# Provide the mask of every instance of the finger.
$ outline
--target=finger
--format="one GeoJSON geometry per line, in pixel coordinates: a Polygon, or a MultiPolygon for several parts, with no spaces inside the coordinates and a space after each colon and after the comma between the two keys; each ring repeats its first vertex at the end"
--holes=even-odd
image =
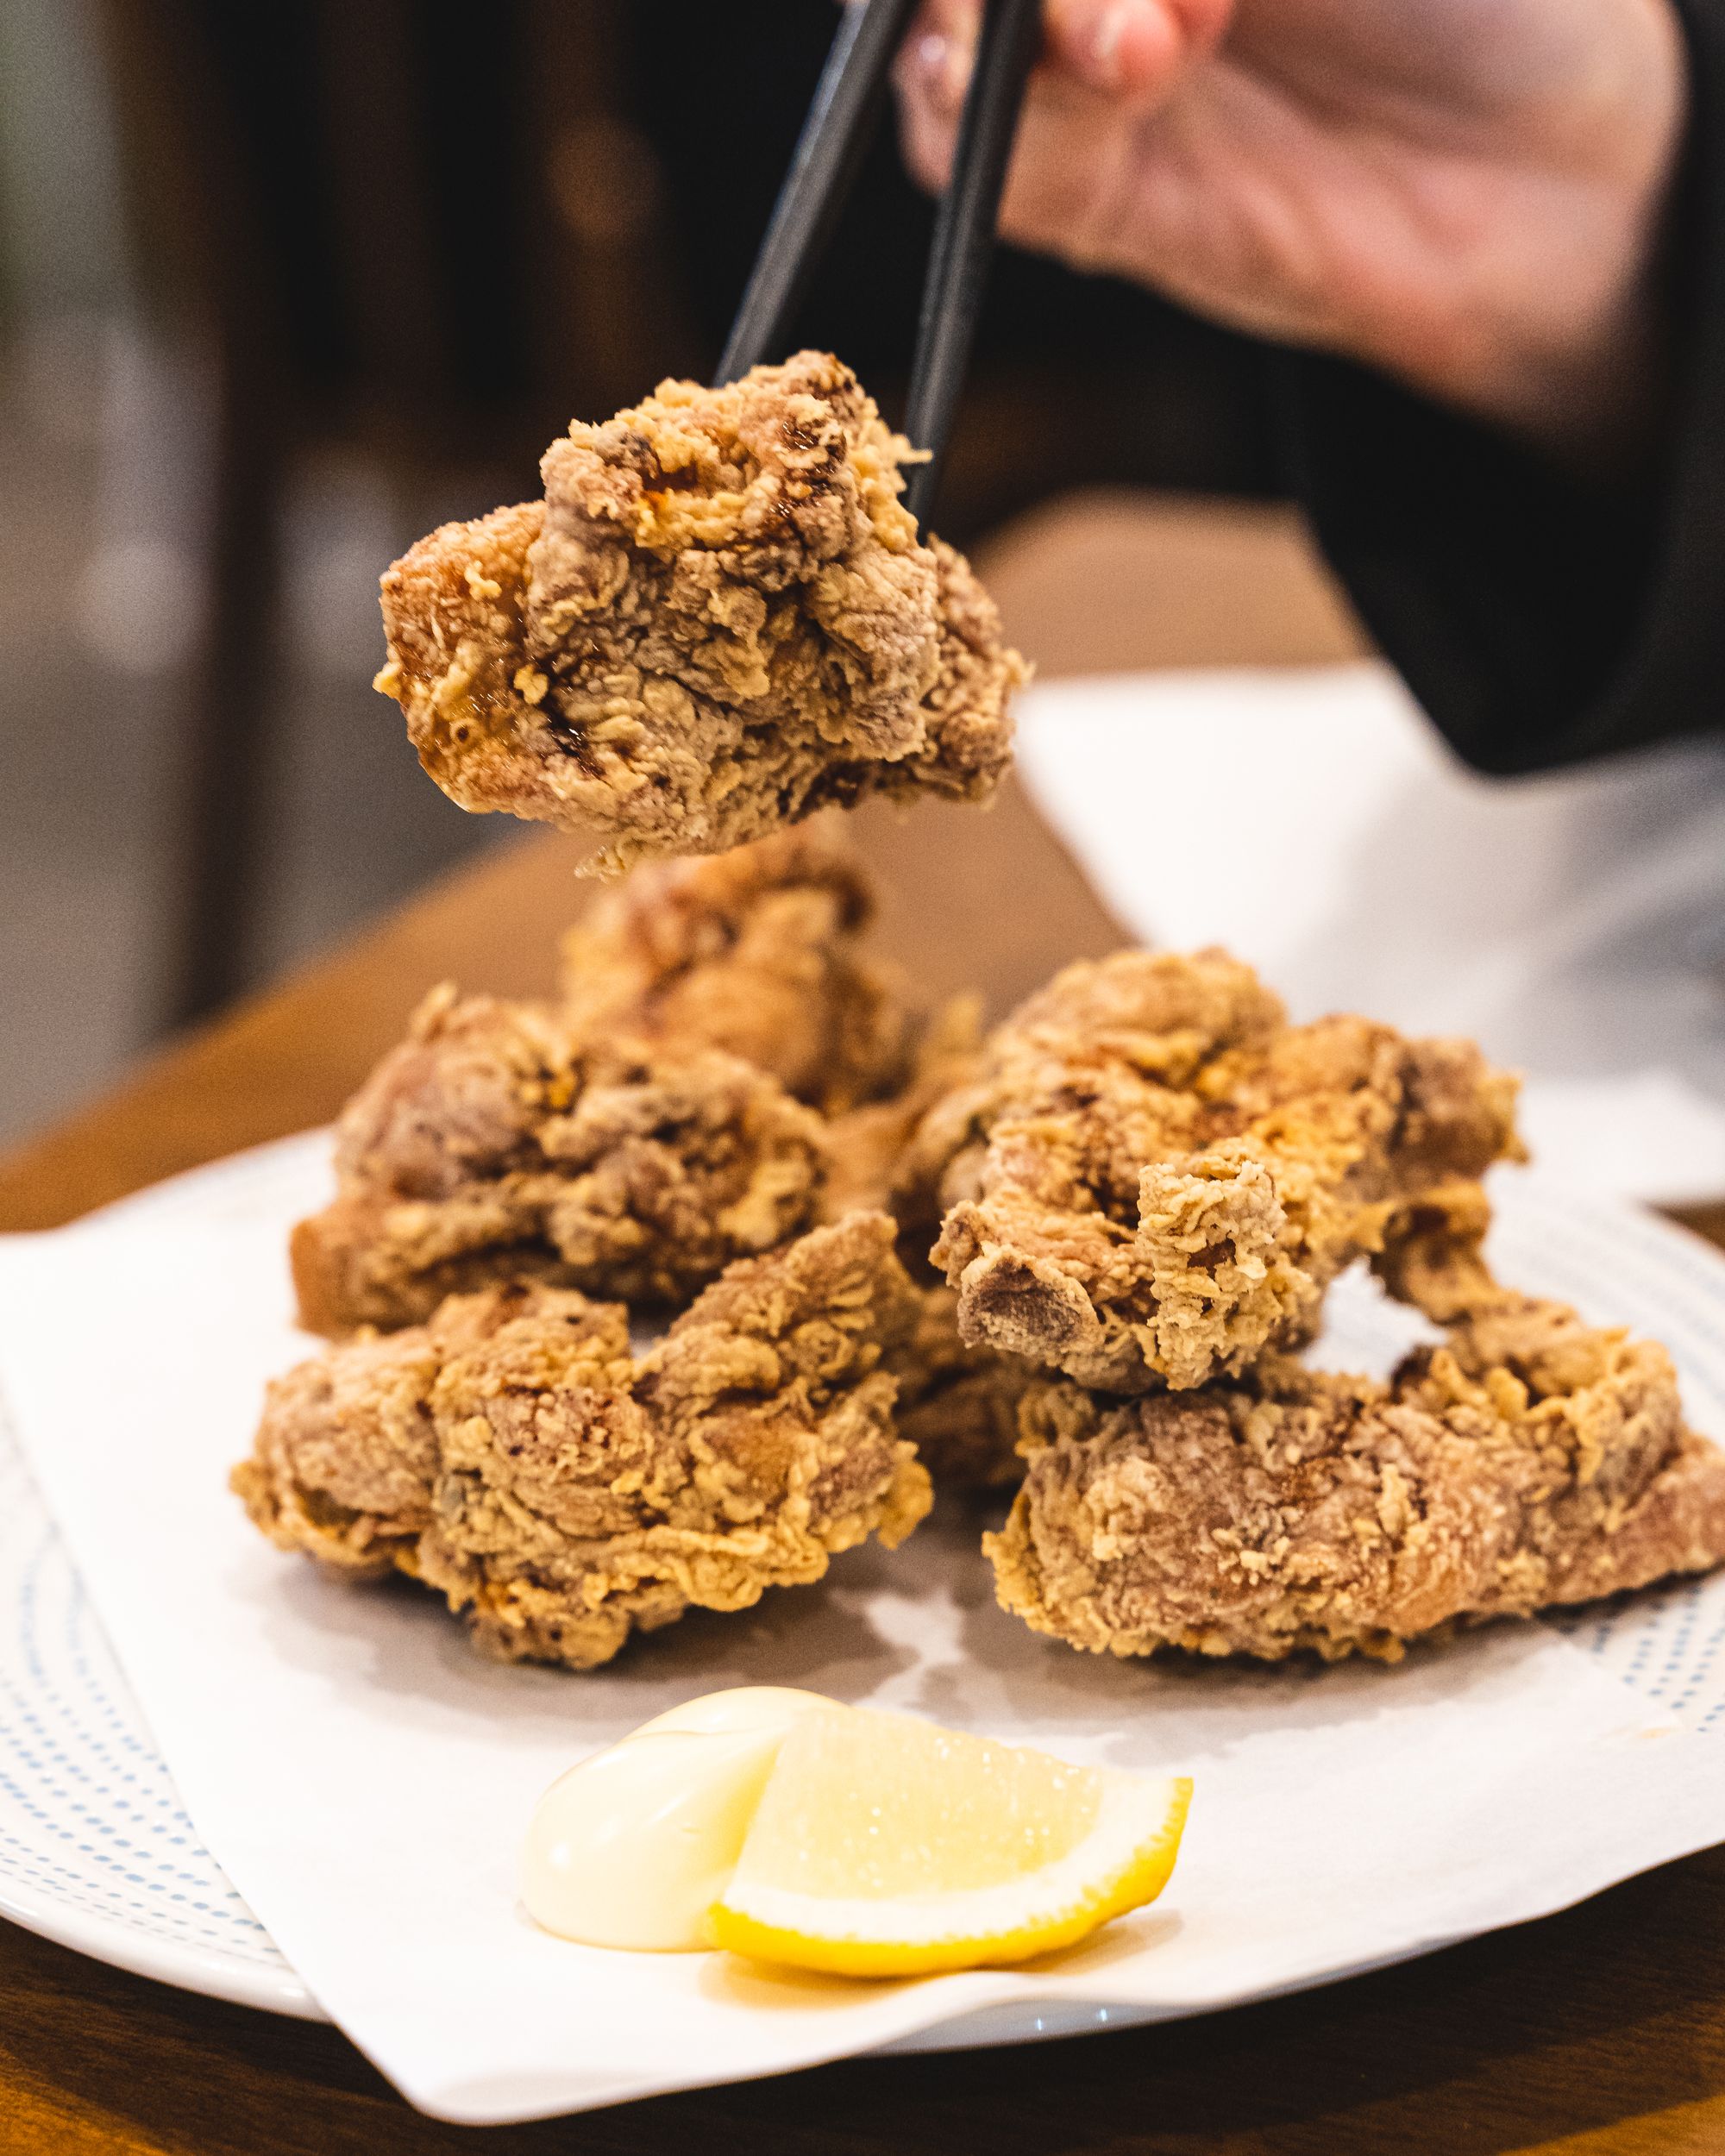
{"type": "Polygon", "coordinates": [[[1049,79],[1026,104],[999,211],[1001,235],[1032,250],[1051,252],[1076,266],[1105,267],[1119,239],[1117,208],[1135,124],[1134,116],[1113,97],[1066,78],[1049,79]]]}
{"type": "MultiPolygon", "coordinates": [[[[944,185],[952,145],[969,85],[981,14],[980,0],[924,0],[911,33],[899,55],[894,78],[900,108],[902,143],[907,164],[919,181],[928,185],[944,185]]],[[[1032,77],[1032,96],[1050,77],[1047,60],[1032,77]]]]}
{"type": "Polygon", "coordinates": [[[1096,91],[1133,97],[1157,94],[1182,61],[1185,36],[1179,12],[1165,0],[1049,0],[1046,32],[1050,64],[1096,91]]]}
{"type": "Polygon", "coordinates": [[[938,0],[921,11],[918,24],[899,56],[894,75],[900,106],[901,146],[907,166],[919,184],[935,190],[944,186],[972,66],[973,49],[966,30],[974,26],[974,9],[967,9],[963,0],[938,0]]]}
{"type": "MultiPolygon", "coordinates": [[[[1021,117],[1000,210],[1000,230],[1009,239],[1079,261],[1097,258],[1107,204],[1118,196],[1122,140],[1132,126],[1132,114],[1116,98],[1050,72],[1037,78],[1021,117]]],[[[913,178],[931,192],[943,190],[949,177],[963,93],[952,94],[944,53],[932,51],[907,57],[906,72],[924,71],[901,97],[901,148],[913,178]]]]}
{"type": "MultiPolygon", "coordinates": [[[[1023,177],[1008,193],[1019,205],[1095,191],[1096,156],[1110,120],[1126,112],[1145,113],[1169,99],[1188,71],[1212,50],[1227,27],[1236,0],[1049,0],[1047,52],[1030,86],[1014,168],[1023,177]],[[1026,154],[1026,137],[1060,145],[1045,158],[1026,154]],[[1059,162],[1069,156],[1076,161],[1070,171],[1059,162]]],[[[895,69],[903,154],[912,175],[923,187],[938,191],[944,185],[974,60],[979,0],[925,0],[895,69]]]]}
{"type": "MultiPolygon", "coordinates": [[[[1044,70],[1065,74],[1093,89],[1134,99],[1154,98],[1164,92],[1175,74],[1194,58],[1214,48],[1233,13],[1235,0],[1046,0],[1044,70]]],[[[915,35],[944,37],[953,50],[964,53],[975,49],[982,0],[925,0],[915,35]]]]}
{"type": "Polygon", "coordinates": [[[956,113],[962,106],[974,61],[980,10],[976,0],[924,0],[899,57],[899,85],[901,94],[922,95],[937,110],[956,113]]]}

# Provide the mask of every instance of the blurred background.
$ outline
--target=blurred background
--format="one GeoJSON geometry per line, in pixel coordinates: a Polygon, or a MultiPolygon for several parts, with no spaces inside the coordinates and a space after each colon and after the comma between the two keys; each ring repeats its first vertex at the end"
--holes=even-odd
{"type": "MultiPolygon", "coordinates": [[[[263,982],[473,850],[519,838],[518,826],[461,814],[418,771],[395,710],[368,687],[381,657],[377,575],[421,531],[536,492],[536,458],[573,415],[599,418],[669,373],[702,374],[715,360],[833,28],[831,0],[285,0],[267,10],[217,0],[5,0],[0,9],[0,1143],[60,1112],[153,1038],[263,982]]],[[[1003,254],[944,490],[942,528],[968,545],[1050,498],[1101,484],[1264,497],[1276,492],[1251,349],[1120,285],[1003,254]]],[[[798,338],[837,349],[895,415],[911,346],[931,213],[902,174],[887,128],[806,304],[798,338]]]]}

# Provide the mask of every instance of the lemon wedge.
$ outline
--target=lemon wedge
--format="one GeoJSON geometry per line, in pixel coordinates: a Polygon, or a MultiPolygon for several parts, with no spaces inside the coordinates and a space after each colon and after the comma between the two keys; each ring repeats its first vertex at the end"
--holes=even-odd
{"type": "Polygon", "coordinates": [[[1044,1754],[869,1710],[800,1719],[784,1737],[727,1888],[707,1917],[714,1944],[759,1959],[844,1975],[894,1977],[1019,1961],[1075,1942],[1107,1921],[1156,1898],[1172,1873],[1191,1793],[1189,1779],[1149,1780],[1121,1771],[1076,1766],[1044,1754]]]}

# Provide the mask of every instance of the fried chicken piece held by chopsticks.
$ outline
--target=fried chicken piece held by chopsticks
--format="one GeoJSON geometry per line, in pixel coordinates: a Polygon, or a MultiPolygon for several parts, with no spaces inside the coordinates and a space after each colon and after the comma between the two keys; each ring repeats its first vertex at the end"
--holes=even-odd
{"type": "Polygon", "coordinates": [[[1029,1469],[1004,1531],[986,1539],[1001,1604],[1038,1630],[1089,1651],[1134,1657],[1166,1646],[1277,1660],[1297,1650],[1399,1659],[1405,1642],[1457,1619],[1516,1615],[1600,1597],[1725,1561],[1725,1454],[1684,1426],[1671,1359],[1657,1344],[1586,1326],[1566,1307],[1499,1291],[1490,1306],[1455,1322],[1443,1347],[1417,1350],[1388,1385],[1310,1372],[1276,1357],[1242,1380],[1120,1401],[1053,1382],[1027,1395],[1022,1413],[1029,1469]]]}
{"type": "Polygon", "coordinates": [[[601,426],[575,424],[543,459],[544,498],[432,533],[386,573],[381,592],[390,657],[376,684],[401,704],[412,742],[430,776],[464,808],[506,812],[597,833],[602,873],[653,855],[719,853],[831,805],[849,806],[868,794],[986,800],[1011,757],[1007,699],[1025,668],[1002,642],[997,613],[963,557],[936,538],[924,542],[899,498],[909,445],[888,429],[849,369],[830,355],[806,351],[718,390],[674,380],[601,426]]]}
{"type": "Polygon", "coordinates": [[[1280,1002],[1245,965],[1217,950],[1189,956],[1131,950],[1068,968],[991,1037],[979,1078],[941,1100],[925,1117],[900,1169],[900,1218],[944,1216],[932,1257],[956,1289],[963,1337],[1109,1391],[1191,1388],[1312,1334],[1328,1282],[1358,1257],[1376,1255],[1407,1288],[1427,1273],[1394,1269],[1399,1238],[1418,1232],[1427,1272],[1437,1266],[1440,1226],[1475,1248],[1488,1213],[1477,1179],[1496,1160],[1520,1156],[1513,1123],[1515,1085],[1464,1041],[1408,1041],[1390,1028],[1347,1016],[1291,1028],[1280,1002]]]}
{"type": "Polygon", "coordinates": [[[302,1324],[336,1337],[365,1324],[386,1329],[429,1319],[444,1295],[509,1280],[536,1280],[637,1303],[677,1305],[712,1281],[733,1260],[769,1250],[821,1218],[827,1139],[820,1118],[750,1065],[713,1050],[589,1037],[552,1007],[480,997],[461,1001],[446,987],[423,1004],[405,1040],[383,1059],[339,1119],[335,1202],[295,1228],[291,1251],[302,1324]]]}
{"type": "Polygon", "coordinates": [[[564,1015],[593,1039],[618,1031],[652,1040],[724,1050],[777,1079],[788,1092],[831,1117],[895,1094],[911,1075],[913,1029],[904,987],[894,970],[868,954],[863,938],[875,911],[873,890],[856,851],[821,824],[782,831],[712,859],[643,864],[604,893],[562,939],[559,997],[564,1015]]]}
{"type": "Polygon", "coordinates": [[[916,1299],[894,1256],[891,1222],[859,1214],[726,1272],[645,1356],[630,1356],[626,1311],[553,1288],[501,1288],[446,1301],[428,1325],[336,1345],[272,1385],[253,1452],[231,1478],[254,1520],[274,1544],[361,1579],[402,1571],[443,1595],[489,1653],[589,1669],[614,1657],[633,1629],[656,1630],[693,1606],[731,1611],[752,1606],[766,1589],[817,1581],[832,1557],[873,1534],[894,1546],[929,1509],[929,1478],[893,1425],[895,1385],[881,1358],[915,1321],[916,1299]]]}

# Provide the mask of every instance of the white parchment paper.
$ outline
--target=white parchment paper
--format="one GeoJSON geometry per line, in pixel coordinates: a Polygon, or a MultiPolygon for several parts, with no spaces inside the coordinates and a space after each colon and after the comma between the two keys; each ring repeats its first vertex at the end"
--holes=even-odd
{"type": "Polygon", "coordinates": [[[1485,780],[1458,765],[1389,667],[1366,661],[1334,667],[1200,670],[1035,682],[1019,700],[1019,767],[1032,793],[1120,918],[1145,940],[1182,950],[1220,942],[1259,967],[1302,1020],[1336,1008],[1364,1011],[1414,1032],[1463,1032],[1527,1076],[1521,1124],[1542,1166],[1575,1184],[1671,1203],[1725,1194],[1725,741],[1694,741],[1512,782],[1485,780]]]}
{"type": "MultiPolygon", "coordinates": [[[[1411,1658],[1401,1669],[1113,1664],[1038,1639],[994,1608],[972,1511],[948,1507],[899,1553],[852,1552],[819,1588],[777,1593],[743,1616],[694,1615],[588,1677],[487,1664],[429,1595],[341,1585],[262,1543],[224,1487],[228,1467],[247,1448],[264,1381],[311,1346],[292,1332],[282,1243],[288,1219],[319,1195],[320,1166],[300,1189],[278,1177],[265,1200],[0,1241],[0,1391],[200,1834],[328,2011],[416,2104],[455,2120],[500,2122],[802,2065],[993,2009],[981,2027],[1024,2028],[1026,2002],[1079,1999],[1175,2016],[1308,1984],[1556,1908],[1632,1872],[1725,1837],[1725,1745],[1706,1731],[1725,1710],[1725,1598],[1712,1583],[1667,1590],[1577,1629],[1502,1626],[1411,1658]],[[515,1847],[538,1791],[571,1761],[681,1698],[744,1681],[800,1684],[1095,1760],[1196,1777],[1189,1839],[1164,1900],[1076,1950],[1031,1968],[877,1986],[775,1975],[719,1957],[640,1957],[587,1951],[537,1933],[515,1902],[515,1847]]],[[[1642,1217],[1529,1185],[1509,1192],[1503,1218],[1523,1278],[1640,1314],[1652,1302],[1672,1316],[1697,1413],[1725,1413],[1725,1262],[1642,1217]]],[[[1343,1294],[1337,1344],[1355,1363],[1393,1352],[1399,1326],[1365,1295],[1343,1294]]]]}

